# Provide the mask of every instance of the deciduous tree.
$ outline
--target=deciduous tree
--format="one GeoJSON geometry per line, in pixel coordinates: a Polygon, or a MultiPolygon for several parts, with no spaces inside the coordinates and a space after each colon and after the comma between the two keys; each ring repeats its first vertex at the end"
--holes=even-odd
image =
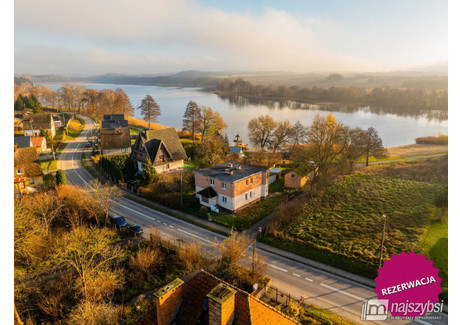
{"type": "Polygon", "coordinates": [[[217,132],[221,134],[223,130],[227,128],[227,125],[218,112],[214,112],[210,107],[202,107],[202,114],[201,118],[202,120],[200,124],[202,137],[203,139],[207,135],[212,135],[217,132]]]}
{"type": "Polygon", "coordinates": [[[252,144],[259,147],[263,149],[268,148],[269,145],[274,132],[278,124],[268,115],[264,116],[260,116],[256,118],[251,119],[248,124],[249,138],[252,144]]]}
{"type": "Polygon", "coordinates": [[[366,166],[370,165],[369,164],[369,157],[371,156],[379,158],[384,158],[387,156],[387,152],[385,148],[383,145],[382,139],[380,138],[376,129],[372,127],[371,127],[367,129],[367,130],[365,138],[365,146],[366,162],[366,166]]]}

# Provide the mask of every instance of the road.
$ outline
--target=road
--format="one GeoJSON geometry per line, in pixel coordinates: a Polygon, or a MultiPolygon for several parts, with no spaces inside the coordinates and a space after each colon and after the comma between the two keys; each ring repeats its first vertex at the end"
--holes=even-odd
{"type": "MultiPolygon", "coordinates": [[[[389,320],[379,322],[361,321],[360,318],[363,301],[376,298],[373,288],[368,287],[341,277],[257,248],[257,253],[265,258],[268,265],[266,274],[273,279],[272,285],[297,298],[303,297],[306,303],[320,306],[355,322],[361,324],[448,324],[448,315],[438,313],[433,316],[441,316],[440,320],[423,321],[419,320],[411,321],[389,320]]],[[[188,241],[199,241],[204,250],[212,251],[212,243],[215,239],[222,241],[226,237],[157,211],[127,199],[123,199],[121,203],[112,209],[111,213],[123,216],[131,223],[140,224],[145,229],[152,226],[160,231],[163,237],[188,241]]],[[[82,165],[81,156],[87,136],[91,135],[91,130],[94,126],[93,121],[87,117],[80,116],[85,122],[85,128],[77,139],[70,142],[59,156],[58,168],[65,170],[68,183],[86,187],[93,178],[82,165]]],[[[248,247],[247,255],[249,259],[253,248],[248,247]]]]}

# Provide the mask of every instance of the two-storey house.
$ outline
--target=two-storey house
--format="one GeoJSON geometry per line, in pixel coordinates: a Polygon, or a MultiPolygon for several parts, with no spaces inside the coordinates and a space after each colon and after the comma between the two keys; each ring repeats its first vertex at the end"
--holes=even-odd
{"type": "Polygon", "coordinates": [[[183,168],[183,163],[187,158],[187,156],[175,129],[173,128],[165,128],[163,129],[142,131],[138,135],[136,139],[131,157],[136,163],[138,172],[142,172],[148,157],[155,169],[157,173],[161,173],[175,170],[183,168]]]}
{"type": "Polygon", "coordinates": [[[128,123],[125,119],[123,114],[112,114],[110,115],[104,115],[101,125],[100,135],[101,145],[101,150],[103,155],[114,155],[127,154],[131,153],[131,144],[130,133],[128,123]]]}
{"type": "Polygon", "coordinates": [[[35,137],[40,136],[40,132],[46,130],[50,133],[52,138],[54,138],[56,134],[56,129],[54,121],[51,113],[44,113],[42,114],[37,114],[26,116],[24,116],[23,121],[23,130],[24,136],[28,136],[35,137]]]}
{"type": "Polygon", "coordinates": [[[195,172],[196,197],[200,199],[200,204],[209,207],[215,207],[219,206],[232,212],[243,208],[268,196],[269,176],[269,169],[266,167],[251,165],[234,161],[230,161],[221,164],[199,170],[195,172]]]}

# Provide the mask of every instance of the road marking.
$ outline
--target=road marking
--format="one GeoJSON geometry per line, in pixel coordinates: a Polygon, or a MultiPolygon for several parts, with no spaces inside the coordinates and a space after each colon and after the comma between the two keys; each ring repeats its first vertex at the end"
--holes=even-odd
{"type": "Polygon", "coordinates": [[[420,323],[421,324],[428,325],[432,325],[432,324],[422,320],[414,319],[414,321],[420,323]]]}
{"type": "Polygon", "coordinates": [[[298,277],[299,277],[301,276],[295,273],[291,273],[295,276],[298,277]]]}
{"type": "Polygon", "coordinates": [[[171,225],[169,225],[170,228],[175,228],[171,225]]]}
{"type": "Polygon", "coordinates": [[[168,224],[164,222],[162,223],[167,226],[168,226],[168,224]]]}
{"type": "Polygon", "coordinates": [[[308,278],[305,278],[305,280],[312,282],[313,282],[313,280],[308,278]]]}
{"type": "Polygon", "coordinates": [[[208,243],[212,243],[212,242],[206,239],[191,233],[186,231],[179,228],[177,228],[177,230],[189,235],[196,238],[206,242],[208,243]]]}
{"type": "Polygon", "coordinates": [[[327,288],[335,291],[336,292],[343,294],[361,301],[366,300],[366,299],[360,297],[342,290],[336,288],[323,283],[320,283],[320,285],[327,288]]]}
{"type": "Polygon", "coordinates": [[[281,271],[286,273],[288,272],[287,270],[272,264],[268,264],[269,266],[273,268],[281,271]]]}

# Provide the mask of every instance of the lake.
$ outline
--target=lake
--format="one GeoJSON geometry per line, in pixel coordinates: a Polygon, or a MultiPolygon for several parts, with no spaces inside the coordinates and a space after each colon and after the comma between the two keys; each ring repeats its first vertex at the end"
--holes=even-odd
{"type": "MultiPolygon", "coordinates": [[[[146,94],[150,94],[160,106],[161,112],[158,122],[165,125],[181,129],[183,116],[187,103],[191,100],[195,101],[198,105],[210,107],[214,110],[219,112],[228,125],[226,133],[231,141],[239,133],[245,143],[249,142],[247,135],[247,125],[250,119],[262,115],[269,114],[275,121],[288,120],[294,123],[298,120],[306,126],[310,126],[316,113],[325,116],[330,112],[326,109],[320,108],[314,105],[300,104],[293,105],[293,102],[281,103],[275,102],[255,104],[241,98],[236,101],[223,98],[215,94],[201,91],[194,88],[183,88],[131,85],[124,85],[89,83],[80,83],[85,87],[100,90],[122,88],[130,98],[133,107],[137,108],[146,94]]],[[[447,134],[448,130],[448,120],[442,120],[425,115],[417,116],[404,116],[388,113],[376,112],[368,107],[351,110],[343,109],[334,109],[333,113],[339,121],[348,126],[366,128],[373,127],[377,130],[383,141],[384,146],[391,147],[415,143],[417,137],[447,134]]],[[[43,83],[43,85],[54,90],[60,89],[62,83],[43,83]]],[[[138,108],[135,112],[136,117],[141,118],[138,108]]]]}

